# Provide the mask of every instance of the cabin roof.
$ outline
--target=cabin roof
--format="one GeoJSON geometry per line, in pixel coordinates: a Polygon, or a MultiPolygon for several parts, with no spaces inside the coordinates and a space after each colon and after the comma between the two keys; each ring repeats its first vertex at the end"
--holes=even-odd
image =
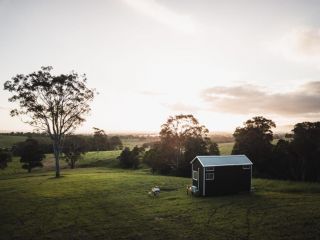
{"type": "Polygon", "coordinates": [[[252,165],[253,163],[244,155],[229,155],[219,156],[213,155],[211,156],[197,156],[190,162],[192,163],[197,159],[198,159],[202,166],[205,167],[223,166],[242,165],[252,165]]]}

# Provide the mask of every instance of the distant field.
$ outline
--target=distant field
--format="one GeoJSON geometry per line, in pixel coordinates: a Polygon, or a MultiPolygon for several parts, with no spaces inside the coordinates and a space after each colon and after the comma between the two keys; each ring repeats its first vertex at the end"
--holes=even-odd
{"type": "Polygon", "coordinates": [[[231,142],[229,143],[219,143],[218,145],[220,152],[221,155],[227,155],[231,154],[234,143],[235,142],[231,142]]]}
{"type": "Polygon", "coordinates": [[[148,142],[148,140],[138,139],[121,139],[122,142],[124,147],[128,147],[132,149],[133,148],[136,146],[137,146],[141,147],[144,143],[148,142]]]}
{"type": "MultiPolygon", "coordinates": [[[[80,168],[89,167],[106,167],[110,168],[119,167],[119,162],[116,158],[120,155],[121,151],[120,150],[110,151],[90,152],[86,153],[75,165],[80,168]]],[[[9,162],[7,168],[3,170],[0,170],[0,179],[4,177],[13,176],[18,174],[22,174],[26,173],[26,170],[21,168],[21,164],[19,161],[19,157],[14,157],[12,162],[9,162]]],[[[38,173],[49,171],[54,171],[54,159],[53,154],[46,154],[46,158],[43,161],[44,168],[37,168],[32,170],[33,172],[38,173]]],[[[65,161],[61,158],[60,164],[62,171],[69,167],[65,161]]]]}
{"type": "MultiPolygon", "coordinates": [[[[12,147],[15,144],[19,142],[25,141],[27,138],[27,136],[19,136],[1,135],[0,133],[0,148],[8,148],[12,147]]],[[[121,139],[125,148],[126,147],[132,148],[135,146],[141,146],[145,143],[155,139],[147,139],[134,138],[130,139],[121,139]]],[[[47,137],[34,137],[37,139],[41,141],[41,140],[47,142],[51,140],[47,137]]]]}
{"type": "Polygon", "coordinates": [[[13,145],[18,142],[24,141],[28,138],[25,136],[18,136],[2,135],[0,133],[0,148],[9,148],[13,145]]]}
{"type": "MultiPolygon", "coordinates": [[[[71,170],[63,169],[63,178],[57,179],[53,178],[54,173],[49,171],[27,174],[17,174],[0,180],[0,214],[1,218],[0,231],[0,239],[35,239],[181,239],[289,239],[320,239],[320,184],[296,183],[292,182],[255,179],[253,183],[255,190],[252,194],[241,194],[229,196],[204,198],[191,197],[186,195],[185,186],[190,183],[190,179],[175,177],[152,175],[146,170],[133,171],[107,167],[94,167],[71,170]],[[148,197],[148,191],[155,185],[159,185],[162,190],[159,198],[148,197]]],[[[90,156],[99,160],[100,156],[90,156]]]]}

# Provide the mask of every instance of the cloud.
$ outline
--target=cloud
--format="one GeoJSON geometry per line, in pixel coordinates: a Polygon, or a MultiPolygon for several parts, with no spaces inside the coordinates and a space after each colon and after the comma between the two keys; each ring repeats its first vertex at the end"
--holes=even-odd
{"type": "Polygon", "coordinates": [[[268,43],[269,49],[275,53],[279,53],[289,60],[293,60],[295,61],[302,62],[313,63],[320,67],[320,28],[300,27],[287,32],[283,34],[280,38],[268,43]]]}
{"type": "Polygon", "coordinates": [[[195,106],[190,105],[179,102],[172,104],[163,104],[164,106],[168,108],[172,111],[182,113],[180,112],[187,113],[194,113],[200,110],[199,109],[199,108],[195,106]]]}
{"type": "Polygon", "coordinates": [[[264,88],[253,85],[245,85],[230,87],[214,87],[206,89],[202,92],[202,97],[208,106],[210,110],[238,114],[274,114],[284,116],[296,115],[309,117],[320,116],[320,81],[316,81],[312,82],[309,82],[302,85],[295,90],[290,92],[274,93],[270,93],[264,88]]]}
{"type": "Polygon", "coordinates": [[[190,16],[182,15],[174,11],[159,3],[159,1],[153,0],[123,0],[126,4],[142,14],[151,18],[162,24],[166,25],[181,32],[188,34],[193,34],[195,31],[195,22],[190,16]]]}

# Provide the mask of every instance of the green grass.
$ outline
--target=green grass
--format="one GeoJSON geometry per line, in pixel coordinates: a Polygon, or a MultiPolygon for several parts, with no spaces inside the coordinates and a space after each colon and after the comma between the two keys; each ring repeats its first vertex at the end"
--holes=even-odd
{"type": "MultiPolygon", "coordinates": [[[[257,179],[253,181],[254,193],[208,198],[186,196],[185,186],[190,183],[190,179],[175,177],[151,175],[147,169],[143,169],[135,171],[118,169],[115,158],[120,151],[110,152],[88,153],[78,169],[62,169],[63,178],[58,179],[54,178],[49,164],[43,169],[30,174],[20,172],[9,175],[4,175],[4,171],[9,171],[13,166],[2,172],[0,183],[0,239],[183,239],[320,239],[320,184],[312,183],[303,183],[257,179]],[[159,185],[162,190],[159,198],[148,197],[148,192],[154,185],[159,185]]],[[[13,165],[18,163],[14,160],[13,165]]]]}
{"type": "MultiPolygon", "coordinates": [[[[121,151],[107,151],[105,152],[89,152],[77,163],[78,169],[69,169],[64,161],[61,161],[62,171],[62,176],[59,180],[54,178],[53,156],[49,154],[44,162],[44,168],[35,170],[30,174],[21,168],[18,158],[14,158],[7,169],[0,171],[0,239],[150,239],[286,239],[290,240],[299,239],[320,239],[320,184],[259,179],[254,179],[253,183],[254,191],[250,194],[244,194],[216,197],[191,197],[186,195],[185,188],[191,179],[167,176],[151,175],[149,170],[144,168],[136,171],[120,169],[117,157],[121,151]],[[154,185],[159,185],[162,190],[159,198],[153,198],[147,194],[154,185]]],[[[230,154],[233,143],[219,144],[221,154],[230,154]]]]}
{"type": "Polygon", "coordinates": [[[235,142],[231,142],[229,143],[219,143],[218,145],[220,152],[221,155],[229,155],[231,154],[234,143],[235,142]]]}
{"type": "Polygon", "coordinates": [[[124,147],[129,147],[131,149],[135,147],[136,146],[137,146],[141,147],[143,144],[148,142],[148,140],[138,139],[121,139],[122,142],[124,147]]]}
{"type": "Polygon", "coordinates": [[[0,148],[8,148],[13,147],[11,146],[15,144],[15,143],[24,141],[28,138],[25,136],[18,136],[2,135],[0,133],[0,148]]]}
{"type": "Polygon", "coordinates": [[[2,207],[1,214],[4,223],[1,227],[2,239],[49,239],[53,238],[92,239],[192,239],[199,236],[203,239],[248,239],[248,234],[251,239],[316,239],[319,218],[320,185],[313,186],[313,195],[307,190],[300,189],[299,194],[287,193],[282,189],[264,189],[264,180],[255,181],[256,193],[249,195],[241,195],[210,198],[192,198],[185,195],[184,186],[189,183],[189,179],[159,176],[152,176],[140,171],[104,170],[97,168],[65,171],[63,179],[53,179],[51,173],[26,175],[15,179],[4,180],[0,186],[1,198],[0,202],[2,207]],[[150,198],[146,192],[154,185],[159,185],[164,190],[159,198],[150,198]]]}

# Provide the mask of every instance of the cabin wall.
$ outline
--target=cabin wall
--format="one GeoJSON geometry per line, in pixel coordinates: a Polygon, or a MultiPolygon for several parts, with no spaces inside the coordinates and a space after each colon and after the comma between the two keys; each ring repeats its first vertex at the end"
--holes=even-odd
{"type": "Polygon", "coordinates": [[[199,176],[199,181],[197,181],[192,178],[192,184],[193,186],[197,186],[199,190],[201,195],[202,195],[203,187],[203,168],[199,161],[199,160],[196,159],[193,163],[192,166],[193,168],[191,169],[197,171],[199,170],[198,174],[199,176]]]}
{"type": "Polygon", "coordinates": [[[242,165],[238,166],[223,166],[215,167],[214,176],[214,180],[205,180],[205,192],[207,196],[214,195],[219,195],[231,193],[242,192],[249,192],[251,189],[251,173],[252,165],[250,169],[243,169],[242,165]]]}

